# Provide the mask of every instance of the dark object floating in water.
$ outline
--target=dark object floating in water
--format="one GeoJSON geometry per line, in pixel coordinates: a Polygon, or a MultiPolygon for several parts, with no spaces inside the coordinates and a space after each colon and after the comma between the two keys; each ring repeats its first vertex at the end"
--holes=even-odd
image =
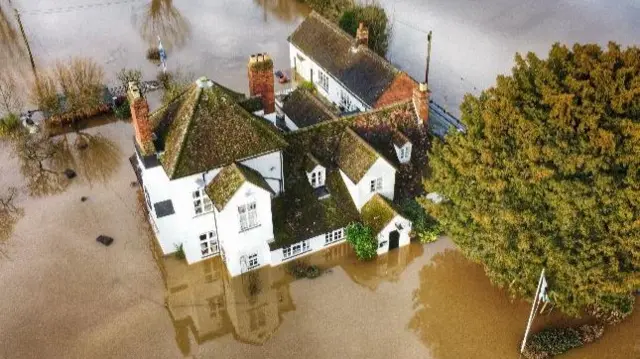
{"type": "Polygon", "coordinates": [[[275,75],[278,79],[279,83],[283,84],[289,82],[289,79],[282,71],[278,70],[275,73],[275,75]]]}
{"type": "Polygon", "coordinates": [[[66,169],[63,173],[68,179],[72,179],[76,177],[76,172],[74,170],[70,169],[66,169]]]}
{"type": "Polygon", "coordinates": [[[130,181],[130,185],[133,189],[133,187],[137,187],[138,186],[138,182],[136,181],[132,181],[131,183],[130,181]]]}
{"type": "Polygon", "coordinates": [[[82,196],[81,199],[82,202],[84,202],[88,200],[88,197],[84,196],[82,196]]]}
{"type": "Polygon", "coordinates": [[[114,238],[103,235],[101,235],[96,238],[96,241],[101,243],[106,246],[112,245],[113,239],[114,238]]]}

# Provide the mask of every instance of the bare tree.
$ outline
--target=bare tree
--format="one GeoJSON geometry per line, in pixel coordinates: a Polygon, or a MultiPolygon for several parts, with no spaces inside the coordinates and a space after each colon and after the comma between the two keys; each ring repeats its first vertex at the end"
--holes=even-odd
{"type": "Polygon", "coordinates": [[[13,232],[14,227],[17,221],[23,214],[23,210],[17,207],[14,202],[17,197],[18,191],[16,187],[10,187],[5,190],[5,193],[0,193],[0,254],[6,257],[7,256],[2,247],[4,243],[8,240],[13,232]]]}
{"type": "Polygon", "coordinates": [[[14,77],[10,74],[6,72],[2,72],[0,75],[0,117],[2,117],[2,114],[19,113],[23,105],[23,104],[19,95],[18,94],[18,89],[17,84],[14,77]]]}

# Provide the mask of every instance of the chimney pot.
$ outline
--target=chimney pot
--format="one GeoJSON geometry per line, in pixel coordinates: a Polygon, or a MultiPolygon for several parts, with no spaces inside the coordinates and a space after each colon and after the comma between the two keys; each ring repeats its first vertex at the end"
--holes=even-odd
{"type": "Polygon", "coordinates": [[[430,96],[427,84],[425,83],[421,83],[417,88],[414,88],[413,97],[413,103],[416,110],[417,115],[421,124],[427,126],[429,119],[429,98],[430,96]]]}

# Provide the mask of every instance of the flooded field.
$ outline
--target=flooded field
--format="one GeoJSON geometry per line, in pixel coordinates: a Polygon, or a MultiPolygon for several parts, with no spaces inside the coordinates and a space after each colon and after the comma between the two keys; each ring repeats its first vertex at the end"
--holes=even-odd
{"type": "MultiPolygon", "coordinates": [[[[530,307],[525,302],[511,302],[504,292],[492,287],[480,267],[465,260],[446,239],[424,246],[415,243],[363,265],[344,244],[304,259],[326,270],[320,278],[294,280],[283,267],[264,269],[245,277],[228,278],[218,258],[190,266],[173,258],[156,258],[138,204],[135,177],[127,158],[133,151],[131,124],[104,117],[100,125],[57,137],[63,154],[54,169],[74,168],[79,177],[69,181],[25,169],[7,144],[0,144],[0,188],[17,187],[16,205],[24,212],[0,232],[0,358],[272,358],[295,357],[324,358],[515,358],[530,307]],[[101,233],[116,239],[109,248],[94,241],[101,233]],[[89,144],[85,150],[77,150],[78,141],[89,144]]],[[[110,82],[121,67],[140,67],[150,80],[158,69],[143,57],[149,44],[160,34],[169,53],[169,68],[207,75],[242,92],[246,90],[246,58],[252,53],[263,50],[274,55],[276,68],[288,67],[286,37],[309,11],[294,0],[147,1],[11,0],[20,11],[38,69],[73,55],[91,56],[103,65],[110,82]]],[[[423,33],[414,29],[434,29],[433,89],[435,98],[455,109],[463,93],[490,84],[498,73],[509,69],[514,51],[544,51],[555,40],[633,43],[640,29],[638,4],[632,1],[540,1],[529,7],[504,0],[482,2],[387,0],[382,2],[396,20],[390,59],[417,78],[422,70],[423,33]]],[[[607,330],[602,340],[564,356],[571,359],[640,358],[640,314],[636,311],[628,321],[607,330]]],[[[29,62],[8,0],[0,0],[0,63],[30,81],[29,62]]],[[[556,313],[537,319],[536,327],[574,323],[556,313]]]]}

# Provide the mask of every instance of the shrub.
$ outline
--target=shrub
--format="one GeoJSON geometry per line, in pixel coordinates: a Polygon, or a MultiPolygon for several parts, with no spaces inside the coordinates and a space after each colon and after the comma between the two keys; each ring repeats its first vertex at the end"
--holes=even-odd
{"type": "Polygon", "coordinates": [[[117,78],[121,85],[124,89],[128,89],[129,82],[134,82],[139,83],[142,78],[142,72],[138,69],[130,69],[122,68],[117,74],[117,78]]]}
{"type": "Polygon", "coordinates": [[[528,358],[533,359],[542,359],[549,358],[556,355],[561,354],[573,348],[579,347],[583,344],[580,333],[578,330],[571,328],[550,328],[542,330],[542,331],[531,336],[526,346],[524,355],[528,358]]]}
{"type": "Polygon", "coordinates": [[[289,274],[298,279],[303,278],[307,278],[311,279],[319,277],[322,273],[321,274],[320,268],[314,265],[310,265],[303,261],[294,261],[289,263],[288,262],[286,269],[289,274]]]}
{"type": "Polygon", "coordinates": [[[578,329],[582,343],[585,344],[591,343],[600,338],[604,333],[604,324],[586,324],[579,327],[578,329]]]}
{"type": "Polygon", "coordinates": [[[16,114],[10,113],[3,118],[0,118],[0,137],[6,137],[10,135],[20,128],[20,119],[16,114]]]}
{"type": "Polygon", "coordinates": [[[312,93],[316,93],[316,86],[310,81],[303,81],[300,85],[300,87],[307,90],[312,93]]]}
{"type": "Polygon", "coordinates": [[[440,225],[435,219],[428,215],[422,206],[415,200],[411,199],[404,202],[402,206],[402,210],[407,218],[412,221],[412,235],[420,240],[421,243],[430,243],[436,241],[438,237],[442,232],[440,225]]]}
{"type": "Polygon", "coordinates": [[[175,255],[176,258],[182,260],[186,258],[184,250],[183,243],[178,244],[180,245],[175,245],[176,250],[175,255]]]}
{"type": "Polygon", "coordinates": [[[114,109],[114,113],[117,118],[122,119],[127,119],[131,117],[130,106],[128,100],[124,100],[121,104],[115,106],[114,109]]]}
{"type": "Polygon", "coordinates": [[[598,304],[589,306],[587,309],[588,314],[607,324],[618,324],[631,314],[633,310],[635,301],[635,296],[631,294],[628,295],[616,296],[615,295],[603,296],[598,304]]]}
{"type": "Polygon", "coordinates": [[[160,52],[158,48],[156,47],[151,47],[147,50],[146,57],[147,59],[153,62],[160,62],[161,58],[160,57],[160,52]]]}
{"type": "Polygon", "coordinates": [[[357,256],[361,260],[371,260],[377,256],[378,243],[372,232],[372,229],[359,223],[353,223],[346,227],[346,241],[351,244],[357,256]]]}
{"type": "Polygon", "coordinates": [[[355,37],[358,26],[362,22],[367,26],[369,33],[369,48],[381,56],[385,56],[388,49],[390,36],[390,29],[388,25],[389,21],[384,8],[378,4],[371,4],[367,5],[358,5],[343,12],[338,25],[345,31],[355,37]]]}

